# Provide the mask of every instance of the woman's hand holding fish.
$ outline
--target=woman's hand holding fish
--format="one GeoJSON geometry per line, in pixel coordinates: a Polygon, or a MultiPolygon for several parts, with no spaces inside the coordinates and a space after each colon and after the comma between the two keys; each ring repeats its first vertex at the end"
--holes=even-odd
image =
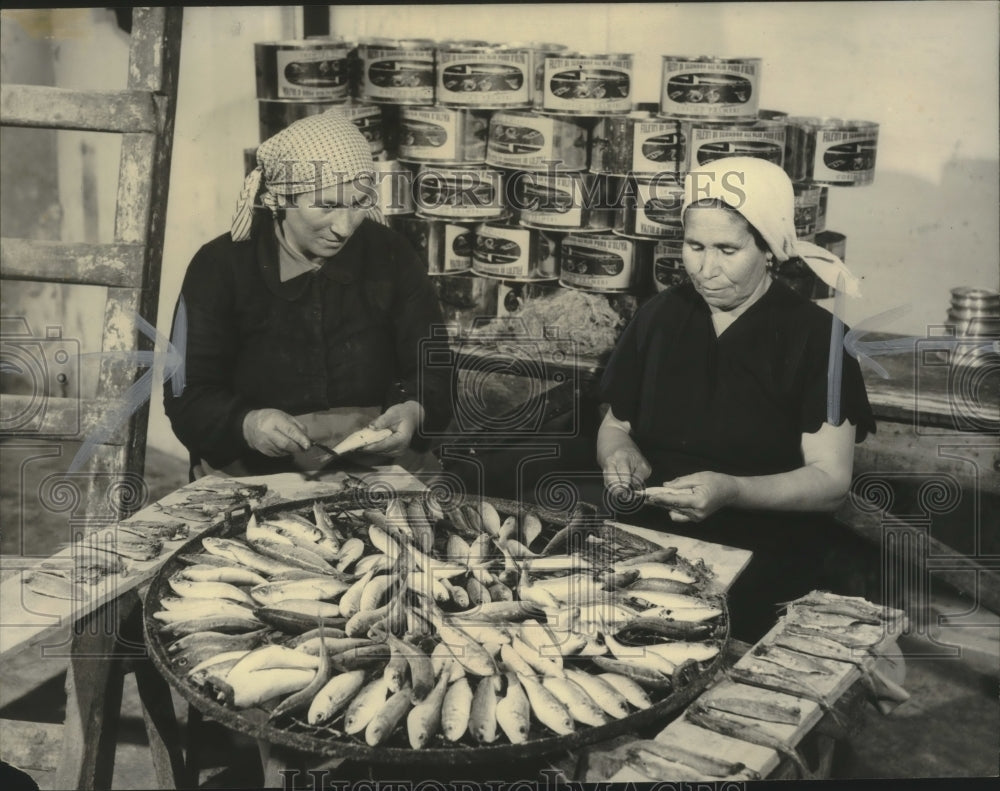
{"type": "Polygon", "coordinates": [[[391,406],[372,423],[370,427],[374,429],[391,429],[393,433],[381,441],[365,446],[365,451],[391,456],[398,456],[407,450],[414,435],[424,418],[424,408],[418,401],[407,401],[402,403],[391,406]]]}
{"type": "Polygon", "coordinates": [[[667,509],[672,520],[679,522],[700,522],[721,508],[735,504],[739,494],[739,486],[737,480],[732,476],[714,472],[699,472],[664,482],[663,487],[651,487],[646,490],[647,499],[651,502],[667,509]]]}
{"type": "Polygon", "coordinates": [[[652,473],[650,465],[636,447],[629,447],[625,446],[617,449],[604,459],[602,466],[605,484],[608,487],[619,486],[640,489],[644,480],[652,473]]]}
{"type": "Polygon", "coordinates": [[[299,450],[306,450],[311,446],[311,442],[302,424],[294,417],[278,409],[269,408],[250,411],[243,420],[243,434],[250,447],[268,456],[284,456],[299,450]]]}

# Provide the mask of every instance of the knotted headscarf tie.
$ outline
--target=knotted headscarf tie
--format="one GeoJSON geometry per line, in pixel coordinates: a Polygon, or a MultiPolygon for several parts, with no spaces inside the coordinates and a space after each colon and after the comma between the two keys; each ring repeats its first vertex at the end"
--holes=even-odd
{"type": "MultiPolygon", "coordinates": [[[[312,191],[319,195],[324,189],[351,182],[370,184],[374,196],[377,175],[372,159],[368,142],[353,123],[336,110],[332,110],[297,121],[261,144],[256,153],[258,165],[246,176],[231,226],[231,234],[234,241],[243,241],[249,238],[254,206],[262,205],[275,212],[279,206],[279,196],[289,197],[312,191]]],[[[369,218],[386,225],[381,209],[374,205],[365,211],[369,218]]]]}
{"type": "Polygon", "coordinates": [[[795,257],[800,257],[821,280],[851,296],[860,296],[859,280],[836,255],[818,245],[797,239],[794,224],[794,190],[790,180],[782,168],[765,160],[751,157],[730,157],[717,160],[688,173],[685,179],[682,215],[692,203],[705,199],[717,199],[741,214],[760,234],[777,260],[782,262],[795,257]]]}

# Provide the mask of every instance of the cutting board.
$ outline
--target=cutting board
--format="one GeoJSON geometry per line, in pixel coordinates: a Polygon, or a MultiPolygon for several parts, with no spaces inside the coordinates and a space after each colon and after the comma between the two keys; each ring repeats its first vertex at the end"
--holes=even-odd
{"type": "Polygon", "coordinates": [[[713,574],[706,587],[706,593],[725,593],[751,561],[752,553],[748,550],[711,543],[697,539],[630,525],[625,523],[608,521],[610,524],[665,547],[672,546],[677,548],[679,555],[692,562],[703,561],[713,574]]]}

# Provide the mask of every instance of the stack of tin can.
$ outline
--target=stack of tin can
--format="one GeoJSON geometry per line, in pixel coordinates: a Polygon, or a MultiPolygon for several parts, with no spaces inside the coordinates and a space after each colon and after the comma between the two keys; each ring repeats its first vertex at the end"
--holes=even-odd
{"type": "MultiPolygon", "coordinates": [[[[509,310],[509,295],[539,294],[563,287],[640,299],[687,279],[681,260],[683,180],[686,173],[720,158],[743,155],[763,158],[784,168],[795,185],[795,222],[797,234],[844,256],[847,237],[825,228],[828,187],[868,185],[873,177],[878,125],[870,122],[792,116],[759,107],[762,59],[662,55],[660,101],[643,105],[634,101],[633,55],[572,52],[563,44],[368,38],[355,46],[334,37],[256,44],[261,140],[301,117],[330,110],[346,113],[370,142],[379,170],[380,205],[390,224],[411,240],[444,294],[468,307],[452,312],[463,325],[475,309],[509,310]]],[[[831,295],[800,261],[783,264],[774,274],[813,299],[831,295]]]]}

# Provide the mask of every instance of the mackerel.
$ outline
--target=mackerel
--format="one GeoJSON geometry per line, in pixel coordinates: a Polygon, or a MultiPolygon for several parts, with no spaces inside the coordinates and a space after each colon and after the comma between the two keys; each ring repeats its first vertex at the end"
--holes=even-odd
{"type": "Polygon", "coordinates": [[[713,713],[705,708],[696,700],[686,711],[686,718],[696,725],[737,739],[773,749],[792,761],[799,771],[802,779],[815,779],[798,752],[779,739],[774,737],[757,727],[746,723],[738,723],[724,716],[713,713]]]}

